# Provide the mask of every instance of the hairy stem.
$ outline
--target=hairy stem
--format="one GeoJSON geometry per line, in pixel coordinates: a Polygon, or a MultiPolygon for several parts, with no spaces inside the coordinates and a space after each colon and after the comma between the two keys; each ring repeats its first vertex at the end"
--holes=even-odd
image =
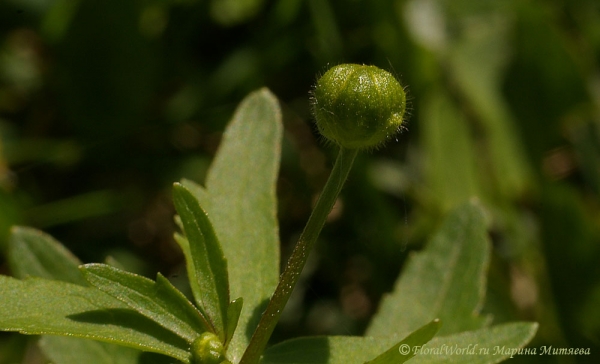
{"type": "Polygon", "coordinates": [[[345,182],[359,149],[352,149],[340,148],[335,164],[327,182],[292,253],[282,274],[278,285],[261,319],[239,364],[255,364],[259,362],[261,356],[287,302],[296,284],[309,255],[340,192],[345,182]]]}

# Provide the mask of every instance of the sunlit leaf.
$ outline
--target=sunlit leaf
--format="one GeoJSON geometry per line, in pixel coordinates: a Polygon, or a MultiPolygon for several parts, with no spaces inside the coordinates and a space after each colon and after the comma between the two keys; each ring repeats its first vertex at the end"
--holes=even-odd
{"type": "Polygon", "coordinates": [[[440,321],[433,321],[396,343],[390,348],[390,342],[394,342],[392,337],[385,340],[370,337],[336,336],[306,337],[284,341],[271,347],[266,350],[261,363],[266,364],[356,364],[362,363],[375,364],[400,364],[414,356],[409,352],[401,355],[399,348],[403,344],[411,347],[415,345],[422,345],[429,341],[439,329],[440,321]]]}
{"type": "Polygon", "coordinates": [[[416,355],[416,354],[413,348],[424,345],[432,339],[439,330],[441,326],[441,322],[439,320],[435,320],[415,331],[401,341],[396,344],[373,360],[366,363],[367,364],[400,364],[407,361],[416,355]]]}
{"type": "Polygon", "coordinates": [[[487,268],[490,248],[486,230],[486,221],[482,210],[476,204],[466,204],[452,211],[426,248],[410,258],[395,286],[393,292],[383,298],[378,312],[373,319],[366,335],[379,337],[404,336],[435,318],[440,318],[444,324],[439,334],[447,334],[480,328],[485,324],[485,319],[478,315],[484,299],[487,268]]]}
{"type": "MultiPolygon", "coordinates": [[[[476,364],[493,364],[518,355],[519,349],[524,347],[535,335],[538,325],[534,323],[526,323],[520,322],[494,326],[474,331],[469,331],[445,337],[436,337],[424,346],[412,348],[417,354],[409,363],[414,364],[461,364],[465,363],[476,364]]],[[[531,353],[527,355],[536,355],[540,352],[533,354],[531,353]]]]}
{"type": "Polygon", "coordinates": [[[183,181],[184,185],[193,191],[210,217],[228,262],[231,297],[244,297],[244,308],[240,316],[238,327],[228,348],[228,353],[234,362],[239,358],[245,349],[268,300],[276,287],[279,275],[279,238],[277,218],[276,183],[279,167],[282,131],[281,114],[277,99],[265,88],[251,94],[241,103],[225,132],[217,154],[208,175],[205,189],[189,181],[183,181]]]}

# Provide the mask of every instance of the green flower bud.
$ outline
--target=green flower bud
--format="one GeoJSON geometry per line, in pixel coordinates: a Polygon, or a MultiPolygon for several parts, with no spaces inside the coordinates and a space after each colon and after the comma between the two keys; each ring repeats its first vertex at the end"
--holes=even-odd
{"type": "Polygon", "coordinates": [[[313,112],[319,132],[329,140],[343,147],[351,149],[376,147],[395,134],[401,127],[406,106],[406,95],[403,88],[393,75],[386,71],[374,66],[351,64],[342,64],[331,68],[319,79],[312,93],[312,104],[313,112]]]}
{"type": "Polygon", "coordinates": [[[198,337],[192,344],[192,348],[191,349],[193,357],[193,364],[218,364],[223,362],[224,358],[223,352],[224,350],[223,345],[219,339],[215,334],[209,332],[205,332],[198,337]]]}

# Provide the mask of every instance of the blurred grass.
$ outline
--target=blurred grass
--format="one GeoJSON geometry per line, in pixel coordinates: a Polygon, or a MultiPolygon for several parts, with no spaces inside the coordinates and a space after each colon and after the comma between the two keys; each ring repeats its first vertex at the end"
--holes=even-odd
{"type": "MultiPolygon", "coordinates": [[[[265,85],[280,97],[285,114],[286,134],[279,187],[282,251],[289,250],[308,216],[311,201],[324,182],[333,151],[321,143],[310,121],[308,92],[317,75],[338,62],[372,63],[392,71],[408,87],[411,114],[405,131],[379,151],[362,154],[318,248],[288,320],[278,328],[276,340],[299,334],[329,333],[360,334],[384,292],[389,291],[408,252],[420,248],[448,209],[476,195],[489,210],[493,223],[494,252],[486,310],[499,322],[523,319],[540,321],[540,331],[533,346],[590,347],[596,356],[600,351],[600,174],[600,5],[596,0],[498,1],[462,0],[301,1],[97,0],[6,0],[0,6],[0,272],[8,273],[2,253],[8,228],[14,223],[44,228],[86,261],[102,261],[114,251],[129,251],[147,264],[136,271],[180,272],[182,258],[172,241],[172,208],[169,192],[171,183],[184,177],[201,182],[219,141],[222,128],[243,95],[265,85]]],[[[13,336],[1,335],[0,364],[22,357],[25,344],[12,346],[13,336]]],[[[597,357],[542,357],[540,363],[597,362],[597,357]]],[[[515,358],[529,363],[541,358],[515,358]]]]}

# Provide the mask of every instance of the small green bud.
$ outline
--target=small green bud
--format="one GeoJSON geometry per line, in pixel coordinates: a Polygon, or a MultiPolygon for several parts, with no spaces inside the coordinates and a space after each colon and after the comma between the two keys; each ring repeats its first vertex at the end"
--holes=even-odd
{"type": "Polygon", "coordinates": [[[312,93],[312,106],[314,115],[319,132],[328,139],[343,147],[351,149],[376,147],[395,134],[401,127],[406,106],[406,95],[404,89],[392,74],[375,66],[370,66],[354,64],[342,64],[331,68],[319,79],[312,93]]]}
{"type": "Polygon", "coordinates": [[[194,360],[193,359],[194,364],[220,364],[225,359],[223,353],[224,350],[223,345],[219,339],[215,334],[209,332],[205,332],[198,337],[192,344],[192,348],[191,349],[194,360]]]}

